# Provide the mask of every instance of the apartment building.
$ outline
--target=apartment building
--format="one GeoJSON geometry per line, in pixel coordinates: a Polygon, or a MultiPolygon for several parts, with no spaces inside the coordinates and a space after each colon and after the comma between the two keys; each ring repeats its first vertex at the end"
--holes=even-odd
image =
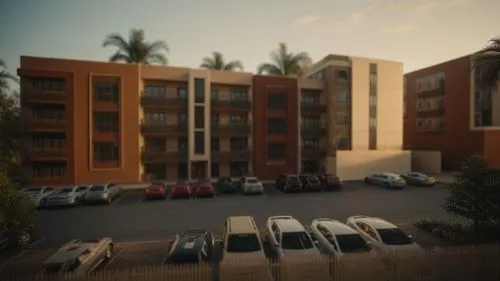
{"type": "Polygon", "coordinates": [[[137,182],[142,180],[254,175],[262,179],[273,179],[282,173],[315,172],[323,171],[336,173],[345,178],[359,178],[370,172],[386,170],[409,170],[407,156],[402,150],[402,64],[394,62],[330,55],[316,64],[302,78],[261,76],[240,72],[228,72],[172,67],[137,65],[30,57],[22,57],[20,66],[22,110],[26,132],[23,162],[33,183],[42,184],[90,183],[104,181],[137,182]]]}
{"type": "Polygon", "coordinates": [[[495,150],[498,146],[499,134],[495,132],[500,125],[500,112],[495,106],[498,95],[494,92],[481,92],[476,85],[476,81],[481,72],[472,70],[472,57],[469,55],[405,74],[405,102],[406,112],[404,118],[404,147],[413,150],[441,151],[442,163],[442,168],[446,170],[455,170],[459,169],[463,160],[472,155],[477,154],[484,155],[492,164],[500,165],[500,157],[495,155],[495,150]]]}

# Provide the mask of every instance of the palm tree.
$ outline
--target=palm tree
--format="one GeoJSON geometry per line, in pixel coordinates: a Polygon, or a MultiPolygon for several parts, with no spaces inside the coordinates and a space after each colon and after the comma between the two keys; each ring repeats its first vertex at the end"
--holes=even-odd
{"type": "Polygon", "coordinates": [[[0,94],[4,94],[10,90],[9,81],[19,82],[19,78],[14,75],[13,75],[6,71],[6,66],[5,62],[1,59],[0,60],[0,94]]]}
{"type": "Polygon", "coordinates": [[[242,61],[236,60],[230,61],[227,63],[222,53],[215,51],[217,52],[213,52],[211,57],[207,57],[203,58],[202,64],[199,66],[202,68],[214,70],[231,71],[239,70],[243,70],[243,66],[241,62],[242,61]]]}
{"type": "Polygon", "coordinates": [[[480,81],[477,81],[479,88],[489,91],[496,88],[498,84],[497,83],[500,79],[500,37],[497,37],[490,40],[488,45],[484,48],[473,55],[473,69],[481,71],[480,81]]]}
{"type": "Polygon", "coordinates": [[[270,56],[272,63],[264,63],[260,65],[257,70],[258,74],[264,74],[280,76],[296,76],[301,74],[303,69],[311,64],[311,59],[308,53],[304,52],[295,53],[289,52],[286,43],[279,43],[279,48],[271,52],[270,56]]]}
{"type": "Polygon", "coordinates": [[[105,39],[102,45],[104,47],[113,46],[119,49],[109,58],[109,61],[116,62],[121,62],[141,64],[154,64],[167,65],[168,61],[165,55],[160,52],[162,51],[169,52],[169,47],[165,42],[160,40],[152,42],[146,42],[144,30],[140,29],[131,29],[130,31],[128,40],[124,39],[120,34],[113,33],[108,35],[105,39]]]}

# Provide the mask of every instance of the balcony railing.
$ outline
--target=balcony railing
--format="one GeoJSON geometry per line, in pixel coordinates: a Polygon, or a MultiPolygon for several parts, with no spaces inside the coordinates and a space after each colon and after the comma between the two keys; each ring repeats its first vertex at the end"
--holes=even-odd
{"type": "Polygon", "coordinates": [[[67,97],[66,92],[55,92],[51,91],[47,92],[31,90],[21,91],[21,101],[27,103],[55,103],[59,104],[61,103],[65,103],[67,97]]]}
{"type": "Polygon", "coordinates": [[[430,90],[426,90],[418,92],[417,95],[419,97],[429,97],[440,96],[445,94],[445,87],[443,83],[436,88],[430,90]]]}
{"type": "Polygon", "coordinates": [[[24,127],[25,131],[65,131],[66,129],[66,120],[64,119],[49,119],[33,118],[27,117],[23,119],[24,127]]]}
{"type": "Polygon", "coordinates": [[[30,159],[62,159],[67,157],[67,153],[66,148],[63,147],[59,148],[45,148],[31,147],[26,150],[25,151],[24,157],[30,159]]]}
{"type": "Polygon", "coordinates": [[[323,127],[319,125],[313,126],[315,125],[302,125],[301,128],[301,134],[304,135],[313,135],[311,136],[321,135],[326,133],[326,128],[323,127]]]}
{"type": "Polygon", "coordinates": [[[211,127],[212,132],[210,132],[214,135],[246,135],[250,134],[251,130],[250,125],[245,123],[241,124],[212,124],[211,127]]]}
{"type": "Polygon", "coordinates": [[[326,155],[326,153],[324,149],[320,148],[302,147],[301,150],[301,156],[303,160],[310,160],[323,159],[326,155]]]}
{"type": "Polygon", "coordinates": [[[217,162],[221,161],[225,162],[238,161],[249,161],[249,160],[251,156],[251,152],[248,150],[234,150],[232,151],[212,151],[211,154],[211,160],[217,162]]]}
{"type": "Polygon", "coordinates": [[[250,110],[251,108],[251,102],[248,100],[243,99],[239,100],[230,100],[212,99],[211,101],[211,105],[212,109],[241,109],[250,110]]]}
{"type": "Polygon", "coordinates": [[[174,108],[183,108],[187,107],[187,99],[176,98],[164,96],[149,96],[142,94],[141,97],[141,105],[145,107],[153,107],[174,108]]]}
{"type": "Polygon", "coordinates": [[[157,122],[143,121],[141,124],[141,133],[143,134],[154,135],[169,135],[174,134],[183,135],[187,133],[187,123],[171,124],[167,124],[163,122],[157,122]]]}
{"type": "Polygon", "coordinates": [[[321,104],[317,103],[311,104],[313,103],[306,103],[302,102],[301,105],[301,111],[306,112],[325,112],[326,110],[326,105],[321,104]]]}
{"type": "Polygon", "coordinates": [[[436,108],[428,110],[417,111],[416,114],[417,117],[422,118],[433,117],[437,117],[444,116],[445,112],[445,110],[442,106],[441,108],[436,108]]]}
{"type": "Polygon", "coordinates": [[[144,147],[141,152],[141,156],[142,162],[147,163],[165,163],[182,162],[186,162],[188,157],[187,151],[176,151],[174,152],[170,151],[166,151],[166,149],[161,149],[144,147]]]}

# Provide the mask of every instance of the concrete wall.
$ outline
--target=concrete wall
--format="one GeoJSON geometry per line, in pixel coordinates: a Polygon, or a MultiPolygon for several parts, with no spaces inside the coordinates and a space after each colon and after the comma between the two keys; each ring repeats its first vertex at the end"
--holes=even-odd
{"type": "Polygon", "coordinates": [[[411,167],[412,171],[425,173],[428,174],[440,174],[442,170],[441,169],[442,165],[441,164],[441,151],[411,151],[411,167]]]}
{"type": "Polygon", "coordinates": [[[336,164],[336,174],[343,180],[362,180],[365,176],[379,172],[384,172],[405,173],[411,171],[411,152],[407,151],[387,151],[376,150],[366,151],[337,151],[336,164]]]}

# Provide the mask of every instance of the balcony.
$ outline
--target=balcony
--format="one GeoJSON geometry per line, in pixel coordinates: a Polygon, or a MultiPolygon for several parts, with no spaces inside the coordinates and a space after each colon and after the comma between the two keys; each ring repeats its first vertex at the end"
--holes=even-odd
{"type": "Polygon", "coordinates": [[[23,157],[33,160],[62,160],[66,158],[67,157],[67,153],[66,148],[63,147],[59,148],[50,148],[30,147],[32,148],[28,148],[25,152],[27,153],[23,157]]]}
{"type": "Polygon", "coordinates": [[[148,96],[143,94],[140,101],[142,106],[144,107],[165,108],[187,108],[187,99],[183,99],[164,96],[148,96]]]}
{"type": "Polygon", "coordinates": [[[234,110],[232,109],[241,110],[250,110],[251,108],[251,102],[248,100],[243,99],[239,100],[230,100],[212,99],[211,101],[211,105],[212,109],[225,109],[234,110]]]}
{"type": "Polygon", "coordinates": [[[250,125],[248,124],[224,124],[226,125],[218,124],[212,124],[211,127],[211,131],[212,135],[216,136],[227,135],[243,135],[245,136],[250,134],[251,130],[250,125]]]}
{"type": "Polygon", "coordinates": [[[247,150],[235,150],[231,151],[212,151],[211,154],[211,160],[214,162],[233,162],[237,161],[244,162],[249,161],[251,156],[251,152],[247,150]]]}
{"type": "Polygon", "coordinates": [[[304,112],[319,112],[317,113],[325,112],[326,110],[326,105],[321,104],[317,103],[301,103],[301,111],[304,112]]]}
{"type": "Polygon", "coordinates": [[[65,132],[66,130],[66,120],[64,119],[50,119],[32,118],[26,117],[28,118],[24,118],[24,129],[29,132],[65,132]]]}
{"type": "Polygon", "coordinates": [[[326,128],[323,127],[319,125],[313,126],[315,125],[308,125],[304,126],[301,126],[301,135],[306,136],[316,136],[321,135],[326,133],[326,128]]]}
{"type": "Polygon", "coordinates": [[[157,163],[159,164],[166,163],[170,163],[187,162],[188,156],[187,151],[177,151],[173,152],[162,149],[153,149],[143,148],[141,152],[141,158],[143,163],[149,163],[153,164],[157,163]]]}
{"type": "Polygon", "coordinates": [[[65,104],[66,102],[66,94],[65,92],[61,92],[47,91],[49,92],[31,90],[21,91],[21,101],[25,103],[34,103],[57,104],[65,104]]]}
{"type": "Polygon", "coordinates": [[[144,135],[186,135],[187,133],[187,125],[186,123],[176,124],[167,124],[163,122],[143,122],[141,125],[141,133],[144,135]]]}
{"type": "Polygon", "coordinates": [[[431,97],[441,96],[445,94],[445,88],[444,83],[437,88],[429,90],[422,91],[417,93],[418,98],[431,97]]]}
{"type": "Polygon", "coordinates": [[[416,116],[419,118],[437,117],[441,117],[445,115],[445,109],[443,108],[434,108],[434,109],[419,111],[416,112],[416,116]]]}
{"type": "Polygon", "coordinates": [[[301,150],[301,156],[302,160],[317,160],[325,158],[326,155],[325,150],[318,147],[316,148],[306,147],[302,147],[301,150]]]}

